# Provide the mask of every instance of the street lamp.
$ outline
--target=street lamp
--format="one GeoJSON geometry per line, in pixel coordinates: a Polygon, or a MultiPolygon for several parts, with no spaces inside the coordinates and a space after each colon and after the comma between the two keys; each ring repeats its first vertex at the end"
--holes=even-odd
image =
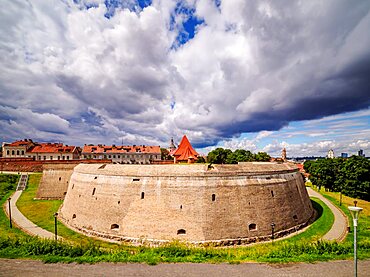
{"type": "Polygon", "coordinates": [[[10,228],[12,228],[12,224],[11,211],[11,197],[8,198],[8,203],[9,217],[9,224],[10,228]]]}
{"type": "Polygon", "coordinates": [[[348,208],[350,211],[353,218],[354,234],[354,276],[357,277],[357,225],[359,214],[363,209],[359,207],[353,206],[349,206],[348,208]]]}
{"type": "Polygon", "coordinates": [[[274,234],[275,224],[273,221],[271,224],[271,233],[272,243],[274,239],[274,234]]]}
{"type": "Polygon", "coordinates": [[[57,242],[57,219],[58,213],[54,213],[54,223],[55,227],[54,225],[55,229],[54,227],[55,233],[55,239],[57,242]]]}

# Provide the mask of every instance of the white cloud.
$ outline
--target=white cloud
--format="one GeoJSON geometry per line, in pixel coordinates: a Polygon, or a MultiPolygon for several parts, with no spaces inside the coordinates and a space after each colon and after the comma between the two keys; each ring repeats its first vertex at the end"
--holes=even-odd
{"type": "MultiPolygon", "coordinates": [[[[223,140],[231,147],[249,147],[257,150],[256,141],[275,134],[261,131],[254,141],[231,139],[245,132],[257,132],[263,130],[276,130],[295,120],[311,119],[352,110],[365,109],[369,106],[367,71],[370,52],[370,36],[367,31],[370,5],[369,1],[356,1],[356,4],[343,1],[312,1],[282,5],[275,1],[251,2],[240,0],[222,1],[219,9],[209,0],[187,1],[184,5],[194,9],[194,14],[205,21],[196,28],[194,38],[182,45],[172,47],[187,15],[175,14],[176,1],[155,0],[152,5],[142,9],[133,7],[137,1],[124,1],[109,19],[105,16],[108,11],[103,1],[87,0],[76,4],[72,1],[10,1],[0,12],[0,107],[9,114],[0,118],[4,131],[15,136],[25,133],[15,126],[23,126],[22,119],[28,122],[33,135],[38,137],[56,131],[58,138],[83,142],[87,136],[94,141],[139,140],[143,142],[166,143],[172,135],[179,139],[184,132],[199,145],[211,145],[223,140]],[[84,5],[94,6],[87,10],[84,5]],[[48,124],[55,120],[56,125],[48,124]]],[[[320,132],[314,132],[310,135],[320,137],[320,132]]]]}

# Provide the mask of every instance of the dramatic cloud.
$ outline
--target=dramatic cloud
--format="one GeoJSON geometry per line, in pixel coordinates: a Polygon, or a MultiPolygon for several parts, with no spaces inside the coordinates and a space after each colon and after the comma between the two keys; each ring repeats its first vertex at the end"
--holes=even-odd
{"type": "MultiPolygon", "coordinates": [[[[221,141],[225,145],[275,152],[283,146],[283,142],[293,145],[282,138],[270,142],[261,147],[259,143],[290,123],[360,110],[368,110],[370,103],[370,1],[364,1],[247,1],[243,0],[225,1],[196,0],[178,1],[165,0],[143,1],[71,1],[16,0],[7,2],[0,11],[0,123],[1,129],[0,140],[7,141],[28,136],[38,140],[59,140],[69,143],[125,143],[166,144],[171,136],[178,139],[186,132],[197,147],[214,145],[221,141]],[[259,132],[254,139],[237,138],[240,134],[259,132]]],[[[298,145],[309,152],[336,146],[338,139],[320,141],[323,130],[313,130],[305,135],[318,139],[316,144],[298,145]]],[[[345,141],[355,147],[368,144],[368,138],[345,141]]],[[[368,125],[355,131],[368,130],[368,125]]]]}

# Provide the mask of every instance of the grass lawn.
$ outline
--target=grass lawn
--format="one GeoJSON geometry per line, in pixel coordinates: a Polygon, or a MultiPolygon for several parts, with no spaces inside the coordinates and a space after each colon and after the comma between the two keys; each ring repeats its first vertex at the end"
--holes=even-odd
{"type": "MultiPolygon", "coordinates": [[[[334,217],[326,205],[318,199],[312,198],[313,205],[319,214],[319,218],[304,232],[290,238],[273,242],[248,246],[224,248],[204,247],[197,247],[174,241],[161,247],[132,246],[111,244],[92,239],[72,231],[60,223],[58,225],[58,234],[68,239],[68,242],[55,242],[51,240],[43,240],[32,238],[16,229],[11,230],[6,226],[7,222],[4,213],[0,211],[0,227],[1,233],[11,234],[10,239],[0,235],[0,257],[13,257],[41,259],[47,262],[87,262],[91,263],[103,261],[116,262],[144,262],[150,264],[155,264],[163,262],[193,262],[197,263],[204,262],[217,263],[221,262],[238,263],[251,261],[272,262],[305,262],[322,261],[334,259],[344,259],[352,257],[352,246],[350,242],[342,243],[321,242],[318,238],[325,234],[331,227],[334,217]]],[[[34,174],[30,176],[28,187],[18,202],[19,209],[32,221],[44,228],[53,231],[54,225],[53,213],[57,211],[62,201],[48,200],[34,200],[41,174],[34,174]]],[[[370,257],[370,243],[359,247],[360,257],[370,257]]],[[[6,196],[1,200],[2,204],[6,200],[6,196]]],[[[7,196],[11,192],[6,192],[7,196]]]]}

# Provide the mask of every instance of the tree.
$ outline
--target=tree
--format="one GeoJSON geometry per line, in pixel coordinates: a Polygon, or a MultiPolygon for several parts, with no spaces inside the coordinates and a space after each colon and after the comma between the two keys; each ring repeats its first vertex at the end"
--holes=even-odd
{"type": "Polygon", "coordinates": [[[207,161],[210,163],[219,164],[225,164],[227,160],[228,155],[233,152],[229,149],[219,148],[216,148],[216,149],[209,152],[207,157],[207,161]]]}
{"type": "Polygon", "coordinates": [[[242,149],[238,149],[231,153],[230,152],[227,158],[226,163],[231,164],[236,164],[239,162],[248,162],[253,161],[253,155],[250,151],[242,149]]]}
{"type": "Polygon", "coordinates": [[[253,159],[256,161],[270,161],[271,157],[265,152],[258,152],[256,155],[255,153],[253,159]]]}
{"type": "Polygon", "coordinates": [[[173,157],[169,155],[169,151],[165,148],[160,148],[161,152],[161,160],[173,160],[173,157]]]}
{"type": "Polygon", "coordinates": [[[206,163],[206,161],[203,156],[198,156],[197,161],[196,159],[196,163],[206,163]]]}
{"type": "Polygon", "coordinates": [[[343,189],[343,193],[351,197],[358,198],[370,201],[370,161],[364,157],[356,156],[352,156],[344,162],[343,166],[340,169],[340,171],[343,176],[343,182],[344,180],[343,189]]]}

